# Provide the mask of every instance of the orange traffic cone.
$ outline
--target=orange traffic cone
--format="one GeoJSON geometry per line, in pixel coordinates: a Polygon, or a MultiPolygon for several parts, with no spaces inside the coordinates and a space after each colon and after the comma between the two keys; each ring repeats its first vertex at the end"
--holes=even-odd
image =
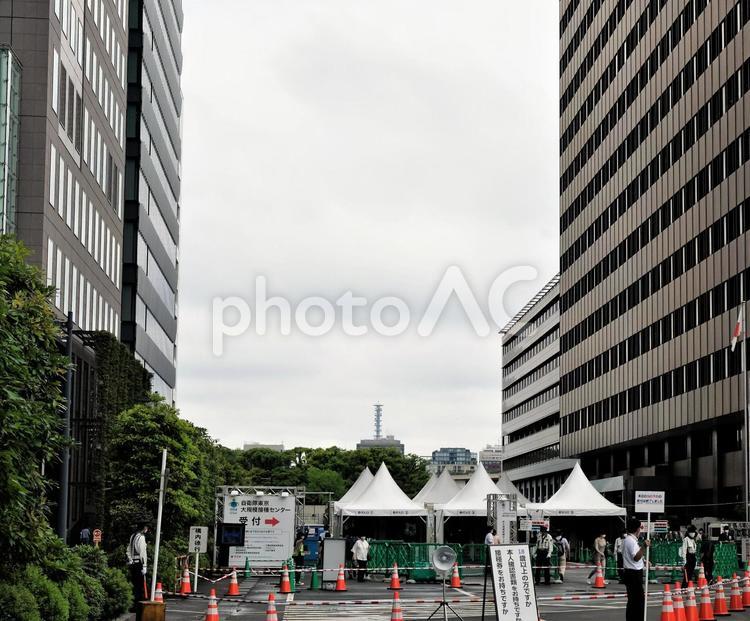
{"type": "Polygon", "coordinates": [[[192,593],[190,581],[190,577],[188,567],[184,568],[181,580],[180,593],[182,595],[186,595],[192,593]]]}
{"type": "Polygon", "coordinates": [[[716,592],[714,603],[714,616],[729,616],[729,613],[725,596],[722,577],[720,575],[717,579],[716,592]]]}
{"type": "Polygon", "coordinates": [[[744,581],[742,590],[743,598],[743,606],[746,608],[750,608],[750,571],[746,570],[744,573],[744,581]]]}
{"type": "Polygon", "coordinates": [[[699,589],[701,589],[708,584],[707,583],[703,566],[700,566],[699,571],[698,581],[697,585],[699,589]]]}
{"type": "Polygon", "coordinates": [[[593,588],[605,588],[606,584],[605,585],[602,569],[601,563],[597,561],[597,565],[595,579],[593,586],[593,588]]]}
{"type": "Polygon", "coordinates": [[[702,589],[699,608],[699,621],[715,621],[714,610],[711,601],[710,594],[707,584],[702,589]]]}
{"type": "Polygon", "coordinates": [[[684,605],[684,602],[681,591],[681,583],[676,581],[675,586],[675,590],[673,594],[673,600],[675,621],[687,621],[684,605]]]}
{"type": "Polygon", "coordinates": [[[273,592],[270,592],[268,598],[268,603],[266,613],[265,621],[278,621],[278,617],[276,608],[275,603],[275,596],[273,592]]]}
{"type": "Polygon", "coordinates": [[[732,578],[730,594],[729,612],[737,612],[744,611],[744,609],[741,592],[740,593],[739,582],[736,573],[734,573],[732,578]]]}
{"type": "Polygon", "coordinates": [[[403,615],[398,591],[395,590],[392,604],[391,621],[403,621],[403,615]]]}
{"type": "Polygon", "coordinates": [[[393,565],[391,578],[390,583],[388,589],[396,591],[401,589],[399,576],[398,573],[397,565],[395,562],[393,565]]]}
{"type": "Polygon", "coordinates": [[[672,598],[671,593],[670,587],[667,583],[664,588],[664,592],[661,616],[661,621],[675,621],[675,616],[672,598]]]}
{"type": "Polygon", "coordinates": [[[691,580],[687,588],[687,596],[685,602],[685,611],[686,621],[699,621],[698,609],[696,604],[695,591],[691,580]]]}
{"type": "Polygon", "coordinates": [[[450,584],[451,588],[461,588],[461,581],[458,567],[457,563],[454,563],[453,568],[450,584]]]}
{"type": "Polygon", "coordinates": [[[227,593],[226,596],[239,596],[240,592],[237,578],[237,574],[236,569],[233,568],[227,593]]]}
{"type": "Polygon", "coordinates": [[[289,574],[287,564],[283,564],[282,573],[279,591],[282,594],[287,594],[291,593],[291,586],[289,574]]]}
{"type": "Polygon", "coordinates": [[[344,574],[344,568],[343,564],[339,564],[339,570],[335,587],[335,591],[347,591],[347,587],[344,574]]]}
{"type": "Polygon", "coordinates": [[[162,583],[158,582],[157,581],[156,586],[154,593],[154,601],[157,602],[164,602],[163,596],[162,583]]]}
{"type": "Polygon", "coordinates": [[[218,604],[215,592],[215,589],[211,589],[208,604],[205,621],[220,621],[218,610],[218,604]]]}

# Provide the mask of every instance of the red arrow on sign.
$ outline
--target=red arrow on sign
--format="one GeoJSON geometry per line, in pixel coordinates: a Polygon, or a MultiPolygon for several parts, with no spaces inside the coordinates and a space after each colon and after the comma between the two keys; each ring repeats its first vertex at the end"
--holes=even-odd
{"type": "Polygon", "coordinates": [[[276,518],[274,517],[270,518],[272,519],[267,519],[265,520],[265,524],[270,524],[271,526],[275,526],[281,522],[276,518]]]}

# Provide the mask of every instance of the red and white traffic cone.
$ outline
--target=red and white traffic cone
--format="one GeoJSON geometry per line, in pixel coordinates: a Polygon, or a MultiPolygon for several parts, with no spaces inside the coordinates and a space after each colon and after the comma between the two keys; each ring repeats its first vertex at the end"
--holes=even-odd
{"type": "Polygon", "coordinates": [[[454,563],[452,573],[450,586],[453,588],[461,588],[461,581],[458,567],[457,563],[454,563]]]}
{"type": "Polygon", "coordinates": [[[692,581],[689,581],[687,589],[687,596],[685,602],[685,611],[686,621],[699,621],[698,609],[696,601],[695,592],[692,581]]]}
{"type": "Polygon", "coordinates": [[[339,570],[335,587],[335,591],[341,592],[343,591],[347,591],[347,587],[344,574],[344,568],[343,564],[339,564],[339,570]]]}
{"type": "Polygon", "coordinates": [[[729,616],[729,613],[725,596],[722,577],[720,575],[717,579],[716,592],[714,602],[714,616],[729,616]]]}
{"type": "Polygon", "coordinates": [[[158,582],[157,581],[156,586],[154,593],[154,601],[157,602],[164,602],[163,596],[162,583],[158,582]]]}
{"type": "Polygon", "coordinates": [[[707,583],[703,566],[700,566],[699,571],[699,573],[697,585],[699,589],[701,589],[708,584],[707,583]]]}
{"type": "Polygon", "coordinates": [[[709,590],[707,585],[702,588],[699,609],[699,621],[715,621],[715,618],[709,590]]]}
{"type": "Polygon", "coordinates": [[[218,609],[218,602],[216,596],[215,589],[211,589],[208,604],[205,621],[220,621],[218,609]]]}
{"type": "Polygon", "coordinates": [[[187,567],[185,567],[182,574],[180,590],[180,594],[183,595],[191,594],[192,592],[190,581],[190,576],[189,571],[187,567]]]}
{"type": "Polygon", "coordinates": [[[664,588],[663,602],[662,607],[661,617],[661,621],[676,621],[675,618],[674,608],[671,593],[670,587],[667,583],[664,588]]]}
{"type": "Polygon", "coordinates": [[[681,591],[681,583],[677,582],[675,585],[675,589],[673,593],[673,602],[675,621],[687,621],[684,605],[684,602],[681,591]]]}
{"type": "Polygon", "coordinates": [[[603,575],[601,563],[597,561],[597,565],[595,579],[593,586],[593,588],[605,588],[606,586],[603,575]]]}
{"type": "Polygon", "coordinates": [[[396,591],[401,589],[400,582],[397,565],[395,562],[393,565],[390,583],[388,589],[396,591]]]}
{"type": "Polygon", "coordinates": [[[746,608],[750,608],[750,571],[745,570],[744,575],[744,581],[742,589],[743,599],[743,606],[746,608]]]}
{"type": "Polygon", "coordinates": [[[291,586],[289,574],[287,564],[283,564],[282,573],[279,592],[282,594],[287,594],[291,593],[291,586]]]}
{"type": "Polygon", "coordinates": [[[744,611],[744,609],[741,592],[739,586],[739,581],[735,572],[732,577],[730,595],[729,612],[737,612],[744,611]]]}
{"type": "Polygon", "coordinates": [[[240,592],[237,578],[237,574],[236,569],[233,568],[227,593],[226,596],[239,596],[240,592]]]}
{"type": "Polygon", "coordinates": [[[273,592],[269,592],[268,601],[266,612],[265,621],[278,621],[278,617],[275,602],[275,596],[273,592]]]}
{"type": "Polygon", "coordinates": [[[403,615],[400,601],[399,592],[395,590],[392,604],[391,621],[403,621],[403,615]]]}

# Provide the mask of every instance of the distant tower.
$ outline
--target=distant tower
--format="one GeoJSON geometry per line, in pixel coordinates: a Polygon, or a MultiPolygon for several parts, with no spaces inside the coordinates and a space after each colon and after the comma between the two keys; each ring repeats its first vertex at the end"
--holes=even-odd
{"type": "Polygon", "coordinates": [[[375,412],[375,433],[374,437],[377,441],[382,438],[382,412],[383,404],[374,404],[375,412]]]}

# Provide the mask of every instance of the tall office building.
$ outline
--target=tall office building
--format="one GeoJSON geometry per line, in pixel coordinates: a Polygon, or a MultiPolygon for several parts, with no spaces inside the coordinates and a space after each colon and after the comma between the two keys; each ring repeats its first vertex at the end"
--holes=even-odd
{"type": "MultiPolygon", "coordinates": [[[[1,208],[3,227],[12,231],[31,251],[29,261],[43,269],[48,283],[56,288],[52,303],[60,321],[71,312],[76,331],[107,330],[117,337],[120,330],[124,148],[125,140],[127,20],[125,0],[53,0],[46,2],[11,0],[0,3],[0,142],[1,208]]],[[[89,488],[95,446],[96,418],[93,352],[76,337],[72,340],[74,366],[71,409],[71,429],[76,445],[70,456],[70,498],[66,522],[69,529],[93,510],[94,499],[89,488]]]]}
{"type": "Polygon", "coordinates": [[[182,93],[180,87],[182,65],[181,36],[183,17],[181,0],[129,0],[128,91],[123,284],[122,297],[122,340],[153,375],[153,390],[163,395],[168,402],[173,402],[176,374],[177,303],[182,93]]]}
{"type": "Polygon", "coordinates": [[[744,395],[741,379],[741,347],[731,353],[729,343],[740,302],[749,295],[748,253],[750,218],[748,163],[750,156],[750,52],[750,1],[666,0],[561,0],[560,7],[560,219],[561,233],[560,330],[561,456],[581,456],[584,469],[591,477],[619,479],[626,493],[645,483],[649,489],[668,489],[668,504],[693,505],[692,513],[727,515],[743,495],[742,439],[744,395]]]}
{"type": "Polygon", "coordinates": [[[559,345],[559,278],[556,274],[511,320],[502,330],[502,431],[504,439],[503,469],[523,494],[533,502],[544,502],[557,490],[567,477],[576,461],[560,458],[559,345]]]}

